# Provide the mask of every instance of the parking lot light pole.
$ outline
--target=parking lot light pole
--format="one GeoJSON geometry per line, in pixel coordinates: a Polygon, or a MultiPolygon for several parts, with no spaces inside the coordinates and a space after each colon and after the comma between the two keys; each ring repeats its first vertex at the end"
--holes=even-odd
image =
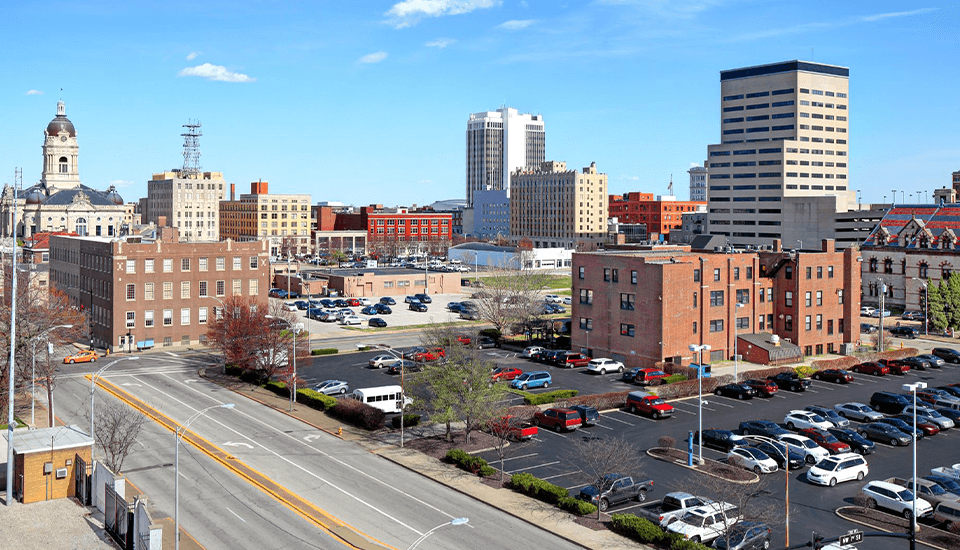
{"type": "MultiPolygon", "coordinates": [[[[122,361],[135,360],[140,360],[139,356],[132,356],[119,359],[106,365],[97,371],[91,378],[90,401],[90,437],[95,439],[94,432],[94,420],[95,416],[94,411],[94,401],[96,380],[101,376],[104,371],[122,361]]],[[[95,444],[91,450],[91,460],[93,457],[93,451],[95,448],[95,444]]]]}
{"type": "Polygon", "coordinates": [[[293,333],[293,371],[290,386],[288,389],[290,396],[289,411],[293,411],[293,407],[296,402],[296,385],[297,375],[296,352],[297,329],[292,322],[282,318],[270,315],[265,315],[265,318],[273,320],[277,320],[285,322],[293,333]]]}
{"type": "MultiPolygon", "coordinates": [[[[917,442],[915,438],[913,442],[913,496],[911,520],[910,543],[910,549],[915,550],[917,523],[916,515],[917,487],[917,442]]],[[[923,382],[917,382],[915,383],[907,383],[902,385],[902,390],[911,392],[913,400],[913,427],[915,433],[917,429],[917,391],[927,387],[927,383],[923,382]]]]}
{"type": "MultiPolygon", "coordinates": [[[[73,324],[65,324],[52,327],[35,336],[31,340],[32,363],[31,392],[31,426],[35,426],[35,393],[36,389],[35,360],[36,350],[33,341],[39,339],[40,337],[48,335],[51,331],[62,328],[72,328],[73,324]]],[[[49,353],[47,357],[49,359],[49,353]]]]}
{"type": "Polygon", "coordinates": [[[698,464],[703,465],[702,450],[702,408],[704,403],[702,397],[702,387],[703,371],[702,352],[711,350],[711,346],[704,344],[700,345],[690,344],[689,349],[693,352],[698,353],[698,464]]]}
{"type": "Polygon", "coordinates": [[[917,277],[913,277],[914,280],[918,281],[923,288],[924,294],[924,335],[927,336],[928,334],[929,321],[928,316],[929,309],[928,298],[928,286],[927,282],[917,277]]]}
{"type": "Polygon", "coordinates": [[[423,541],[439,529],[448,525],[462,525],[467,523],[469,519],[465,517],[457,517],[446,523],[440,525],[431,529],[419,537],[407,550],[413,550],[419,546],[423,541]]]}
{"type": "Polygon", "coordinates": [[[214,405],[201,410],[196,413],[191,417],[182,425],[177,428],[175,434],[175,533],[175,550],[179,550],[180,531],[179,530],[179,517],[178,513],[179,509],[179,443],[190,424],[198,418],[202,416],[207,412],[215,408],[233,409],[236,405],[232,403],[225,403],[227,404],[214,405]]]}

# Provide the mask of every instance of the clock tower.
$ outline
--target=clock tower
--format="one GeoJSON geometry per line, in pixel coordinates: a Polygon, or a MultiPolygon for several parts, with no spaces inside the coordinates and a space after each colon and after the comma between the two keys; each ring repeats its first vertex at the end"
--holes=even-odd
{"type": "Polygon", "coordinates": [[[45,139],[42,147],[44,160],[41,178],[41,184],[49,193],[52,187],[57,190],[76,189],[81,185],[78,166],[78,153],[79,149],[74,125],[65,115],[65,106],[62,100],[57,103],[57,115],[48,125],[44,132],[45,139]]]}

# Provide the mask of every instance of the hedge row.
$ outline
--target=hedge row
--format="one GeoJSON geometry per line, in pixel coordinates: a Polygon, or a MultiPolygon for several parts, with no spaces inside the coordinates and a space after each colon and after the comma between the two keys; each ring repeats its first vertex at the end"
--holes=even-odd
{"type": "Polygon", "coordinates": [[[381,410],[354,399],[343,399],[338,401],[335,405],[328,410],[328,413],[335,418],[368,430],[375,430],[380,428],[383,424],[385,417],[385,413],[381,410]]]}
{"type": "Polygon", "coordinates": [[[462,469],[483,477],[488,477],[495,474],[496,470],[488,465],[486,461],[479,457],[471,455],[460,449],[456,448],[448,451],[444,457],[445,461],[456,465],[462,469]]]}
{"type": "Polygon", "coordinates": [[[561,509],[572,513],[579,516],[585,516],[593,514],[596,514],[597,510],[596,506],[589,502],[572,497],[567,496],[560,499],[557,505],[561,509]]]}
{"type": "Polygon", "coordinates": [[[339,400],[335,398],[316,391],[311,389],[297,389],[297,399],[299,403],[321,411],[328,410],[337,404],[339,400]]]}
{"type": "Polygon", "coordinates": [[[520,390],[510,389],[509,391],[523,397],[526,405],[537,405],[550,404],[562,399],[575,397],[579,392],[576,390],[557,390],[540,394],[536,394],[520,390]]]}
{"type": "Polygon", "coordinates": [[[529,473],[518,473],[512,475],[510,479],[510,485],[516,491],[527,495],[552,505],[556,505],[563,499],[569,497],[569,492],[564,488],[540,479],[529,473]]]}
{"type": "Polygon", "coordinates": [[[585,405],[592,406],[599,410],[622,408],[626,406],[626,398],[630,391],[623,391],[621,392],[614,392],[599,394],[579,396],[570,398],[557,400],[557,405],[563,407],[569,407],[575,405],[585,405]]]}
{"type": "Polygon", "coordinates": [[[677,373],[678,374],[671,374],[663,378],[662,381],[663,384],[672,384],[688,380],[689,376],[685,374],[681,374],[677,373]]]}
{"type": "MultiPolygon", "coordinates": [[[[409,413],[402,416],[403,420],[403,426],[407,428],[419,425],[421,420],[421,415],[409,413]]],[[[392,425],[395,429],[399,429],[401,425],[401,416],[397,415],[392,418],[392,425]]]]}
{"type": "Polygon", "coordinates": [[[311,355],[314,356],[327,355],[338,354],[338,348],[321,348],[319,349],[315,349],[311,350],[311,355]]]}
{"type": "Polygon", "coordinates": [[[627,537],[645,544],[656,544],[661,547],[673,550],[708,550],[706,546],[686,539],[680,534],[666,532],[659,526],[643,518],[638,517],[632,514],[615,514],[610,517],[612,530],[627,537]]]}

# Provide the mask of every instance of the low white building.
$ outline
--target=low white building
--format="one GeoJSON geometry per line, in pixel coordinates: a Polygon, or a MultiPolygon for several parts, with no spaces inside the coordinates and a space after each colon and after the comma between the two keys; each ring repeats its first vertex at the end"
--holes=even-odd
{"type": "Polygon", "coordinates": [[[448,258],[460,260],[464,266],[515,269],[550,269],[570,270],[572,263],[572,250],[561,248],[538,248],[530,250],[521,250],[517,247],[511,246],[500,246],[479,242],[459,244],[448,249],[448,258]]]}

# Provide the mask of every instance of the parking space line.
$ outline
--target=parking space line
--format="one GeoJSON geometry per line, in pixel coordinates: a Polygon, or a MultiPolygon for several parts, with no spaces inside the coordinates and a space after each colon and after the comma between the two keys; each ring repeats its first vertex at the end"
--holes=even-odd
{"type": "Polygon", "coordinates": [[[573,472],[569,472],[541,478],[543,480],[548,480],[566,476],[571,475],[578,474],[581,472],[575,471],[573,472]]]}
{"type": "MultiPolygon", "coordinates": [[[[610,415],[607,415],[611,420],[632,426],[636,426],[637,425],[630,422],[627,422],[623,420],[618,419],[610,415]]],[[[616,412],[620,412],[621,411],[614,411],[616,412]]],[[[624,413],[621,412],[621,414],[626,414],[624,413]]]]}
{"type": "Polygon", "coordinates": [[[836,388],[832,388],[827,386],[824,386],[820,388],[823,389],[825,389],[829,391],[835,391],[836,388]]]}
{"type": "MultiPolygon", "coordinates": [[[[730,408],[733,408],[733,406],[714,400],[713,402],[718,405],[723,406],[730,408]]],[[[718,399],[729,399],[732,401],[737,401],[728,397],[714,394],[714,397],[718,399]]],[[[749,403],[747,404],[751,404],[753,403],[749,403]]]]}
{"type": "Polygon", "coordinates": [[[555,461],[542,464],[520,468],[516,470],[505,472],[506,474],[511,475],[515,473],[547,466],[553,465],[559,463],[559,461],[555,461]]]}
{"type": "MultiPolygon", "coordinates": [[[[522,455],[514,457],[506,458],[503,459],[503,462],[519,459],[532,457],[536,456],[540,453],[529,453],[531,454],[522,455]]],[[[500,462],[499,458],[496,462],[500,462]]]]}
{"type": "Polygon", "coordinates": [[[556,432],[544,429],[542,430],[538,430],[538,433],[548,433],[561,437],[566,438],[568,437],[564,435],[556,432]]]}
{"type": "Polygon", "coordinates": [[[596,427],[605,428],[603,429],[613,430],[613,428],[599,424],[595,424],[596,427]]]}
{"type": "Polygon", "coordinates": [[[645,503],[637,503],[630,506],[616,509],[616,513],[621,513],[641,506],[645,503]]]}

